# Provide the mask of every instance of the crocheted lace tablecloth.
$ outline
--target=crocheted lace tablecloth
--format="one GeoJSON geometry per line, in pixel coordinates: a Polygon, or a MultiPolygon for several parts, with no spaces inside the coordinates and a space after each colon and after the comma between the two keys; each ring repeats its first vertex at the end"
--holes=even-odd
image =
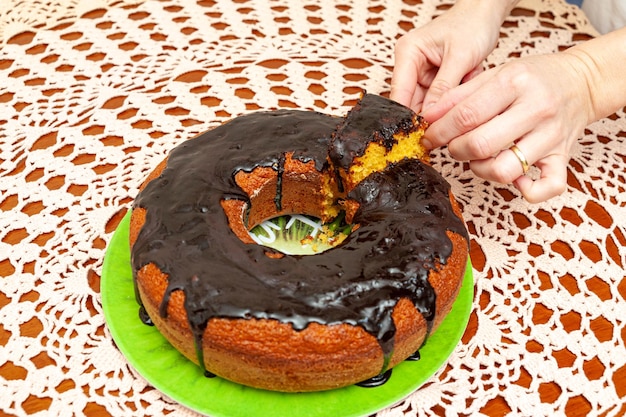
{"type": "MultiPolygon", "coordinates": [[[[190,1],[72,0],[41,1],[1,0],[0,21],[0,415],[196,415],[165,396],[135,373],[113,342],[103,317],[99,287],[104,253],[115,228],[132,201],[144,177],[175,145],[232,117],[255,110],[294,107],[342,115],[363,91],[388,95],[395,38],[428,21],[450,6],[450,0],[367,1],[207,0],[190,1]]],[[[626,413],[626,278],[626,114],[621,111],[588,127],[569,165],[567,192],[543,204],[531,205],[522,200],[513,187],[482,181],[441,149],[433,152],[434,165],[450,182],[461,204],[470,233],[476,296],[468,330],[445,366],[416,392],[399,403],[378,413],[380,417],[489,414],[534,416],[577,415],[617,416],[626,413]]],[[[555,52],[596,35],[579,9],[559,1],[537,0],[520,4],[502,27],[500,44],[487,60],[490,66],[525,55],[555,52]]]]}

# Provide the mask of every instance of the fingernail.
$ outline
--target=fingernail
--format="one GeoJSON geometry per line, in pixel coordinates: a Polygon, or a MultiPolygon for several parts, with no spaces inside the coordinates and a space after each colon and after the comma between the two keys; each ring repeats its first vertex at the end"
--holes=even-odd
{"type": "Polygon", "coordinates": [[[422,138],[421,141],[422,146],[429,150],[433,148],[433,145],[431,141],[425,138],[422,138]]]}
{"type": "Polygon", "coordinates": [[[428,103],[425,103],[422,108],[420,112],[420,115],[424,116],[425,114],[428,118],[429,115],[428,114],[429,109],[432,109],[436,103],[432,102],[428,103]]]}

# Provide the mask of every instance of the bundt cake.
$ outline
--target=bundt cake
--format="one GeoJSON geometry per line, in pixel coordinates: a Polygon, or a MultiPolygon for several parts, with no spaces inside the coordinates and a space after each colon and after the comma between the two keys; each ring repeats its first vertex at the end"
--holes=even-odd
{"type": "Polygon", "coordinates": [[[378,95],[365,94],[344,118],[311,111],[290,110],[262,111],[240,116],[176,147],[148,177],[134,203],[130,234],[132,266],[138,301],[156,327],[181,353],[210,373],[251,387],[290,392],[326,390],[354,384],[381,375],[416,352],[450,310],[463,280],[468,254],[468,235],[448,183],[430,166],[419,142],[426,124],[410,109],[378,95]],[[343,212],[353,231],[337,246],[314,255],[288,255],[254,243],[248,231],[266,219],[293,213],[310,215],[329,222],[343,212]]]}

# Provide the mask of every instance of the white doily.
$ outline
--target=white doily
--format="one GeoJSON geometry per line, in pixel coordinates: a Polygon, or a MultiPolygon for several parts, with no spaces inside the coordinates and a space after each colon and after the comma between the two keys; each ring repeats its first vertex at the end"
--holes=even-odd
{"type": "MultiPolygon", "coordinates": [[[[440,0],[302,1],[257,0],[155,1],[103,0],[40,1],[0,0],[0,412],[9,415],[196,415],[191,411],[167,398],[134,373],[115,346],[105,324],[100,303],[99,278],[107,243],[146,174],[178,143],[230,118],[257,109],[295,107],[342,115],[362,91],[388,94],[394,42],[401,34],[443,12],[452,2],[440,0]]],[[[589,126],[570,164],[567,192],[545,203],[529,206],[512,187],[483,182],[441,150],[434,152],[434,164],[452,184],[470,230],[477,296],[468,331],[448,362],[422,389],[378,416],[485,415],[497,409],[519,416],[590,415],[618,416],[626,412],[626,299],[626,114],[622,111],[589,126]]],[[[504,23],[498,48],[487,60],[492,66],[523,55],[558,51],[595,34],[578,8],[554,0],[523,2],[504,23]]]]}

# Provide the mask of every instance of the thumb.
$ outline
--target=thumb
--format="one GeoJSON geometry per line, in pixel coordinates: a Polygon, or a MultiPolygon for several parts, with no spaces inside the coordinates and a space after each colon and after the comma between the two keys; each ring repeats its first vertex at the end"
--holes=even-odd
{"type": "Polygon", "coordinates": [[[444,93],[460,84],[466,75],[476,68],[475,66],[470,64],[466,65],[461,64],[462,61],[457,59],[453,61],[447,54],[444,54],[441,65],[424,98],[423,105],[422,107],[424,110],[436,103],[444,93]]]}

